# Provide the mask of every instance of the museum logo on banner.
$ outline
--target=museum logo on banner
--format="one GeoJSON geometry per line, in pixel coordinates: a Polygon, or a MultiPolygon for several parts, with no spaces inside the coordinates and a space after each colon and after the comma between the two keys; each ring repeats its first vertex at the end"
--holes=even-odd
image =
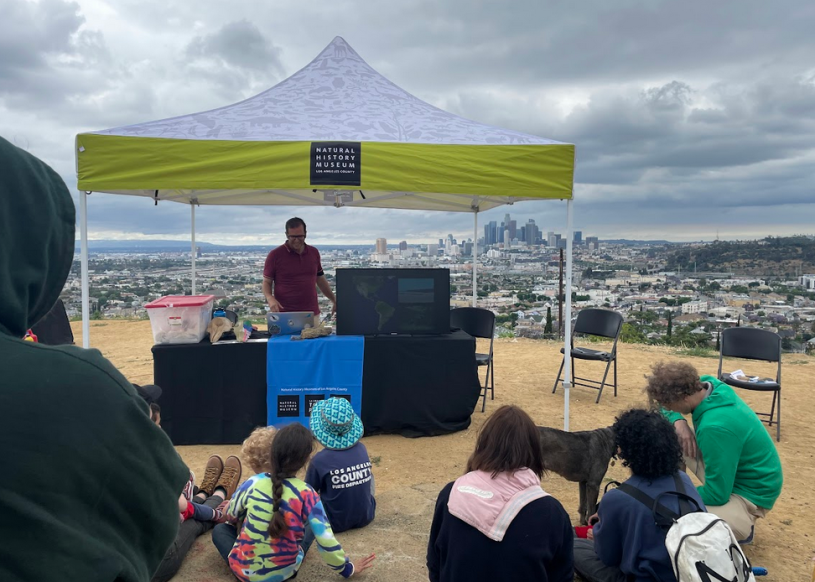
{"type": "Polygon", "coordinates": [[[312,142],[310,160],[310,185],[336,185],[361,186],[361,142],[312,142]]]}

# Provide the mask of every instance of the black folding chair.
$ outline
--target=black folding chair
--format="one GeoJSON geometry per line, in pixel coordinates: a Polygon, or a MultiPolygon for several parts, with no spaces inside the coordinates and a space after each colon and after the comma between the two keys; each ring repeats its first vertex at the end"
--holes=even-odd
{"type": "Polygon", "coordinates": [[[477,366],[487,366],[484,385],[482,391],[482,412],[485,411],[487,391],[489,389],[491,396],[490,400],[494,400],[494,376],[493,353],[493,342],[495,330],[495,314],[490,310],[479,308],[468,307],[453,309],[450,313],[451,327],[459,328],[470,335],[477,338],[490,338],[489,354],[475,353],[477,366]]]}
{"type": "Polygon", "coordinates": [[[781,404],[780,392],[781,388],[781,339],[778,334],[762,329],[747,327],[735,327],[726,329],[722,332],[718,373],[719,379],[732,386],[748,390],[768,392],[773,392],[773,399],[770,413],[755,413],[771,427],[775,419],[777,438],[780,442],[781,404]],[[770,380],[754,382],[732,378],[730,374],[722,372],[722,364],[725,357],[774,362],[778,363],[775,381],[770,380]]]}
{"type": "MultiPolygon", "coordinates": [[[[616,348],[623,321],[622,315],[614,311],[603,309],[585,309],[579,312],[572,333],[570,354],[571,358],[572,386],[582,386],[599,390],[596,403],[600,400],[606,381],[611,363],[614,367],[613,378],[614,396],[617,397],[617,371],[616,348]],[[575,359],[604,362],[607,364],[601,381],[577,377],[575,373],[575,359]],[[613,345],[610,352],[605,352],[588,348],[574,347],[574,337],[577,333],[608,338],[613,338],[613,345]]],[[[552,393],[556,392],[558,385],[562,379],[561,375],[565,364],[565,358],[564,347],[560,350],[564,355],[552,393]]]]}

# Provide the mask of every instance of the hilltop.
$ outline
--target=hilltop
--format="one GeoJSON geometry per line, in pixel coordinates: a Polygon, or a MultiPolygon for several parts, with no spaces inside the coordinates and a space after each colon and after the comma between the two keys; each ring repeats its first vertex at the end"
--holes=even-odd
{"type": "MultiPolygon", "coordinates": [[[[340,541],[353,557],[377,553],[375,567],[363,578],[367,582],[427,580],[425,559],[429,528],[436,497],[445,484],[462,474],[479,429],[490,414],[503,404],[515,404],[525,408],[539,425],[563,428],[563,393],[551,394],[560,359],[559,342],[518,338],[495,340],[495,400],[487,402],[487,413],[474,412],[471,426],[467,430],[445,436],[410,439],[391,434],[363,438],[372,459],[376,481],[377,513],[375,521],[368,527],[339,534],[340,541]]],[[[784,355],[784,372],[782,441],[777,445],[785,472],[784,491],[772,511],[758,524],[755,543],[745,549],[754,564],[769,569],[769,580],[801,580],[809,577],[810,559],[815,553],[815,524],[812,519],[811,483],[815,480],[815,437],[810,427],[815,412],[815,399],[811,399],[811,379],[815,370],[815,358],[798,354],[784,355]]],[[[611,424],[618,413],[631,406],[644,406],[643,378],[652,362],[662,359],[682,359],[696,366],[700,372],[716,372],[717,359],[688,356],[672,347],[623,344],[619,346],[619,396],[615,398],[611,389],[606,390],[599,404],[594,404],[596,392],[582,388],[571,389],[571,430],[586,430],[611,424]]],[[[147,321],[109,320],[91,322],[91,345],[98,348],[132,381],[143,384],[152,380],[152,335],[147,321]]],[[[175,581],[179,582],[230,582],[233,578],[206,534],[197,540],[175,581]]],[[[551,473],[542,482],[544,489],[558,499],[576,523],[579,486],[551,473]]],[[[201,476],[209,454],[239,454],[239,445],[177,447],[178,452],[195,473],[201,476]]],[[[308,555],[297,579],[304,582],[332,579],[332,575],[313,550],[308,555]]],[[[760,411],[770,407],[767,394],[741,392],[746,401],[760,411]]],[[[757,374],[774,374],[771,364],[729,362],[757,374]]],[[[606,479],[625,480],[628,471],[619,463],[609,469],[606,479]]],[[[590,364],[578,362],[580,376],[598,373],[590,364]]],[[[81,345],[81,324],[72,324],[77,343],[81,345]]],[[[489,345],[479,345],[481,352],[489,345]]]]}
{"type": "Polygon", "coordinates": [[[692,271],[733,272],[744,275],[768,277],[793,278],[800,274],[815,272],[815,238],[807,236],[794,236],[792,237],[768,237],[760,240],[748,241],[717,241],[707,244],[681,247],[668,253],[667,258],[666,269],[673,270],[692,271]]]}

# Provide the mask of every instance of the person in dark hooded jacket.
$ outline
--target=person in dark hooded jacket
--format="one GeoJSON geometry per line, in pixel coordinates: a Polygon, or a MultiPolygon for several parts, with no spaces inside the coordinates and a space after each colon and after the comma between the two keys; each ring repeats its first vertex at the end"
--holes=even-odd
{"type": "Polygon", "coordinates": [[[43,162],[0,137],[0,370],[0,447],[4,452],[0,499],[0,580],[7,581],[148,582],[175,536],[179,524],[177,499],[190,474],[165,434],[150,419],[148,405],[121,374],[98,351],[69,346],[49,346],[21,340],[28,329],[49,311],[61,292],[73,260],[75,237],[75,209],[63,180],[43,162]]]}

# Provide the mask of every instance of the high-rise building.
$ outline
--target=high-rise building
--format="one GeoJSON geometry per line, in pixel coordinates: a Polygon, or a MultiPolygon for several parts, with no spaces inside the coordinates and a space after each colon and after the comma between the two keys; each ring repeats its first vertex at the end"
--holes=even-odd
{"type": "Polygon", "coordinates": [[[590,250],[596,250],[599,248],[599,244],[598,237],[597,237],[591,236],[593,237],[586,237],[585,241],[587,246],[590,250]]]}
{"type": "Polygon", "coordinates": [[[573,243],[577,245],[581,245],[582,243],[582,231],[576,230],[577,231],[574,231],[573,243]]]}
{"type": "Polygon", "coordinates": [[[503,239],[505,249],[509,249],[511,246],[511,240],[512,240],[510,236],[509,230],[508,228],[504,230],[504,235],[503,239]]]}
{"type": "Polygon", "coordinates": [[[526,226],[525,233],[525,238],[528,245],[534,245],[538,244],[540,237],[540,231],[535,223],[534,219],[529,219],[526,226]]]}
{"type": "Polygon", "coordinates": [[[376,254],[383,255],[387,254],[387,240],[384,238],[377,238],[376,241],[376,254]]]}
{"type": "Polygon", "coordinates": [[[519,241],[524,242],[528,242],[526,236],[526,228],[525,226],[521,226],[518,230],[518,237],[519,241]]]}
{"type": "Polygon", "coordinates": [[[506,227],[509,231],[510,236],[510,240],[518,238],[517,226],[517,222],[514,220],[510,220],[506,225],[506,227]]]}
{"type": "Polygon", "coordinates": [[[547,233],[547,246],[551,248],[556,248],[556,243],[555,234],[552,230],[547,233]]]}
{"type": "Polygon", "coordinates": [[[435,257],[438,255],[439,245],[437,244],[428,244],[427,248],[427,252],[428,256],[435,257]]]}
{"type": "Polygon", "coordinates": [[[404,251],[408,249],[407,248],[408,246],[406,241],[402,241],[399,243],[399,247],[400,251],[404,251]]]}
{"type": "Polygon", "coordinates": [[[444,239],[440,239],[442,238],[438,239],[438,244],[439,248],[443,248],[445,246],[445,242],[444,239]]]}
{"type": "Polygon", "coordinates": [[[468,256],[472,256],[474,243],[470,241],[468,241],[464,243],[463,248],[463,255],[468,256]]]}

